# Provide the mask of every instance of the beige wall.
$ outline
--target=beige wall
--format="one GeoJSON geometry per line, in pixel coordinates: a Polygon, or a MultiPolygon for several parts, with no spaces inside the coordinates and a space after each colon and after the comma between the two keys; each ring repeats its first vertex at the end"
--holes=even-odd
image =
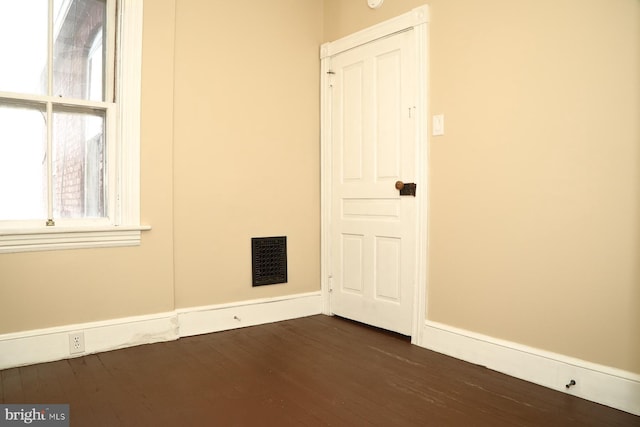
{"type": "Polygon", "coordinates": [[[156,0],[144,2],[144,16],[141,168],[142,222],[154,228],[144,233],[141,247],[0,255],[0,333],[11,332],[168,311],[176,308],[214,304],[313,291],[319,291],[319,65],[318,48],[322,40],[322,2],[317,0],[237,1],[156,0]],[[252,288],[250,237],[284,235],[288,237],[288,284],[252,288]]]}
{"type": "MultiPolygon", "coordinates": [[[[430,139],[430,193],[428,318],[440,322],[515,342],[640,373],[640,4],[637,0],[514,0],[431,0],[430,5],[430,111],[444,114],[446,135],[430,139]]],[[[333,40],[418,6],[421,2],[406,0],[386,0],[381,9],[369,10],[364,0],[326,0],[325,5],[325,41],[333,40]]]]}
{"type": "Polygon", "coordinates": [[[541,348],[640,373],[640,15],[640,3],[636,0],[561,1],[489,2],[482,8],[470,4],[463,15],[452,1],[434,4],[434,20],[442,14],[442,25],[434,24],[434,35],[449,41],[443,47],[433,41],[433,109],[448,113],[448,136],[432,143],[432,259],[430,299],[431,318],[541,348]]]}
{"type": "Polygon", "coordinates": [[[423,0],[385,0],[380,8],[376,9],[370,9],[367,4],[367,0],[324,0],[323,4],[324,8],[324,30],[323,37],[325,42],[333,41],[350,34],[407,12],[414,8],[421,6],[427,3],[423,0]]]}
{"type": "MultiPolygon", "coordinates": [[[[446,135],[430,140],[429,318],[454,326],[634,372],[640,373],[640,54],[640,3],[636,0],[431,0],[430,51],[430,105],[433,112],[445,113],[446,135]]],[[[145,2],[142,113],[142,220],[154,229],[144,233],[141,247],[0,255],[0,333],[167,311],[172,309],[319,290],[319,45],[420,6],[415,0],[386,0],[381,10],[368,10],[365,0],[293,0],[257,1],[155,0],[145,2]],[[250,236],[288,235],[289,241],[289,284],[250,288],[250,236]]]]}
{"type": "Polygon", "coordinates": [[[176,9],[175,118],[175,282],[177,307],[196,306],[314,291],[320,288],[319,265],[319,46],[322,40],[321,2],[317,0],[240,1],[214,0],[178,0],[176,9]],[[251,288],[251,237],[287,235],[288,263],[288,284],[251,288]]]}

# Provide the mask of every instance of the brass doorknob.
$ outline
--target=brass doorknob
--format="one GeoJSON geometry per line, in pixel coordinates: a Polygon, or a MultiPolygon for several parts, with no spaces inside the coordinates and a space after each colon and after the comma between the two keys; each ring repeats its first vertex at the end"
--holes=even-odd
{"type": "Polygon", "coordinates": [[[401,181],[397,181],[395,184],[395,188],[398,190],[402,190],[403,189],[405,184],[401,181]]]}

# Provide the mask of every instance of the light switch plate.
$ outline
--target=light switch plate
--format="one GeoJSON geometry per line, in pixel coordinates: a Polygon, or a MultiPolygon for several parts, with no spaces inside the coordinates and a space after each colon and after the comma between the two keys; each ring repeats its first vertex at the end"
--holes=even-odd
{"type": "Polygon", "coordinates": [[[444,117],[443,113],[438,115],[434,115],[433,117],[432,124],[432,134],[433,136],[437,136],[444,135],[444,117]]]}

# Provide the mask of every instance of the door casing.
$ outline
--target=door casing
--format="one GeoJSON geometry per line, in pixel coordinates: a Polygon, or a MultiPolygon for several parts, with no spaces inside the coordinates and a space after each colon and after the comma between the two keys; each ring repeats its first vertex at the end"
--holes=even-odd
{"type": "Polygon", "coordinates": [[[404,14],[335,41],[323,44],[320,49],[321,61],[321,290],[323,298],[323,314],[332,315],[330,299],[331,285],[331,229],[332,225],[331,210],[331,173],[332,169],[331,158],[332,149],[331,130],[331,103],[329,85],[330,58],[334,55],[392,34],[412,28],[414,37],[416,73],[416,118],[415,122],[416,176],[419,189],[416,196],[417,222],[417,278],[414,291],[414,302],[411,340],[413,344],[422,345],[422,333],[426,319],[427,291],[428,197],[427,167],[428,157],[427,119],[428,115],[427,90],[428,74],[428,34],[429,8],[425,5],[404,14]]]}

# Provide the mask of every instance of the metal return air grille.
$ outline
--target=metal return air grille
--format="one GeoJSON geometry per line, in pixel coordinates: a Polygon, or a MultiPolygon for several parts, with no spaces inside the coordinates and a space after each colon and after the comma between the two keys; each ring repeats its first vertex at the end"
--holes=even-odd
{"type": "Polygon", "coordinates": [[[252,266],[253,286],[259,286],[272,284],[287,283],[287,259],[286,236],[278,237],[252,238],[252,266]]]}

